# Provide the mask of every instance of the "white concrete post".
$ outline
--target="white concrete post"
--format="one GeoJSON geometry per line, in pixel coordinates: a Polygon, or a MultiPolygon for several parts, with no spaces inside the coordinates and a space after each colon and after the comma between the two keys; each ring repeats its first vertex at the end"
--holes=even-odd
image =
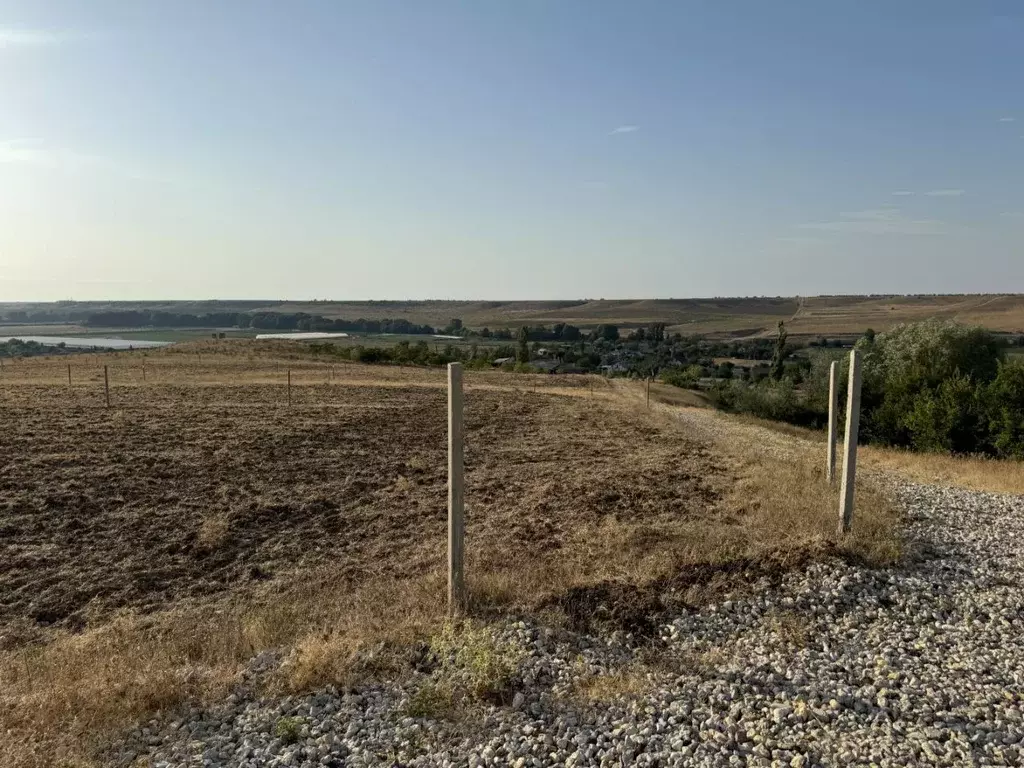
{"type": "Polygon", "coordinates": [[[830,484],[835,481],[836,453],[836,437],[838,414],[838,361],[833,361],[830,366],[829,375],[829,404],[827,456],[827,479],[830,484]]]}
{"type": "Polygon", "coordinates": [[[844,461],[840,492],[840,534],[847,533],[850,529],[853,515],[857,445],[860,410],[861,381],[860,352],[855,349],[851,351],[845,434],[844,461]]]}
{"type": "Polygon", "coordinates": [[[463,441],[463,411],[462,366],[458,363],[449,363],[448,368],[448,461],[449,484],[448,489],[448,593],[449,613],[454,616],[465,610],[464,566],[464,530],[463,441]]]}

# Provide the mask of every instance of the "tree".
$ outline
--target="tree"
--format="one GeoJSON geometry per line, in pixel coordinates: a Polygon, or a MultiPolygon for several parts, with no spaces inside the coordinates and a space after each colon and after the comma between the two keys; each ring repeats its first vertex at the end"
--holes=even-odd
{"type": "Polygon", "coordinates": [[[1001,456],[1024,460],[1024,363],[1006,363],[1001,366],[996,378],[989,386],[984,395],[990,435],[993,449],[1001,456]]]}
{"type": "Polygon", "coordinates": [[[529,332],[528,327],[524,326],[519,329],[517,339],[518,343],[517,360],[520,363],[528,363],[530,358],[528,345],[529,341],[529,332]]]}
{"type": "MultiPolygon", "coordinates": [[[[970,452],[987,449],[986,426],[978,414],[980,388],[998,377],[1003,353],[1002,345],[992,334],[980,327],[971,327],[948,321],[930,320],[920,323],[899,325],[889,331],[877,334],[872,341],[862,338],[857,345],[864,355],[862,399],[862,433],[867,439],[887,444],[912,447],[924,450],[946,450],[970,452]]],[[[991,411],[992,394],[987,399],[991,411]]]]}
{"type": "Polygon", "coordinates": [[[778,322],[778,333],[775,345],[775,349],[770,370],[771,378],[776,381],[780,381],[783,377],[784,371],[784,363],[788,353],[787,348],[787,333],[783,321],[778,322]]]}
{"type": "Polygon", "coordinates": [[[975,452],[983,440],[984,424],[979,399],[979,389],[969,376],[958,373],[943,382],[934,390],[925,389],[915,398],[912,409],[904,418],[914,450],[926,451],[964,453],[975,452]]]}

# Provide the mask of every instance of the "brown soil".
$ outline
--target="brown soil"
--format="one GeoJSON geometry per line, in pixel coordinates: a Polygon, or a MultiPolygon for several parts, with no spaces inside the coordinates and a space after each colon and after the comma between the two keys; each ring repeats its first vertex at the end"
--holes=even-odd
{"type": "MultiPolygon", "coordinates": [[[[403,576],[434,570],[443,560],[446,523],[446,401],[435,380],[429,386],[365,385],[295,387],[292,408],[281,385],[248,384],[120,386],[115,391],[115,408],[107,410],[96,390],[38,383],[4,381],[0,420],[0,636],[17,627],[59,627],[78,630],[126,609],[140,612],[258,592],[261,587],[319,566],[329,566],[354,585],[372,576],[403,576]]],[[[466,401],[468,548],[488,561],[549,556],[579,532],[608,520],[632,526],[706,516],[716,503],[722,474],[703,445],[628,408],[541,392],[487,388],[490,377],[470,378],[466,401]]],[[[360,376],[373,376],[373,369],[359,368],[360,376]]]]}

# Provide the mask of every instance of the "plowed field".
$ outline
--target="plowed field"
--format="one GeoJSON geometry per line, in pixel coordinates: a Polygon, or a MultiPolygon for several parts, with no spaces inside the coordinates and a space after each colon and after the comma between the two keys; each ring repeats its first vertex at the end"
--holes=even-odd
{"type": "MultiPolygon", "coordinates": [[[[446,526],[446,397],[442,373],[340,365],[327,385],[325,368],[296,372],[291,407],[280,367],[258,369],[234,358],[184,365],[184,358],[166,355],[149,359],[147,381],[142,383],[140,358],[120,357],[112,371],[112,408],[103,407],[102,367],[76,359],[75,385],[68,388],[64,361],[8,367],[0,384],[0,634],[17,627],[80,629],[122,611],[149,612],[181,602],[219,600],[263,582],[294,578],[310,567],[331,566],[354,586],[370,575],[407,575],[437,567],[443,558],[446,526]]],[[[607,397],[590,395],[585,380],[467,373],[466,404],[467,536],[470,550],[518,560],[557,549],[580,528],[607,519],[630,523],[667,521],[707,515],[717,499],[715,470],[705,447],[607,397]]]]}

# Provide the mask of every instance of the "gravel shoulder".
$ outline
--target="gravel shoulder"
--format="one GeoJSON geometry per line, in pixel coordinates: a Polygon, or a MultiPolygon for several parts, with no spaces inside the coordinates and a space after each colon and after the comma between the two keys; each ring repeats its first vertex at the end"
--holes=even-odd
{"type": "MultiPolygon", "coordinates": [[[[664,621],[655,637],[642,642],[627,635],[594,636],[513,620],[488,626],[490,648],[515,661],[505,699],[454,715],[415,704],[453,668],[443,651],[424,649],[422,663],[406,680],[345,691],[327,688],[302,696],[256,700],[248,692],[251,681],[290,661],[265,654],[254,661],[232,699],[216,709],[190,712],[172,723],[154,721],[135,733],[114,761],[127,763],[141,755],[154,766],[244,766],[649,765],[654,766],[1017,765],[1024,747],[1024,654],[1021,650],[1024,497],[915,484],[890,477],[883,480],[905,513],[913,555],[906,564],[873,570],[834,559],[814,564],[664,621]]],[[[719,419],[710,414],[690,417],[695,427],[714,431],[719,419]]],[[[773,436],[762,445],[769,450],[788,450],[789,441],[773,436]]]]}

